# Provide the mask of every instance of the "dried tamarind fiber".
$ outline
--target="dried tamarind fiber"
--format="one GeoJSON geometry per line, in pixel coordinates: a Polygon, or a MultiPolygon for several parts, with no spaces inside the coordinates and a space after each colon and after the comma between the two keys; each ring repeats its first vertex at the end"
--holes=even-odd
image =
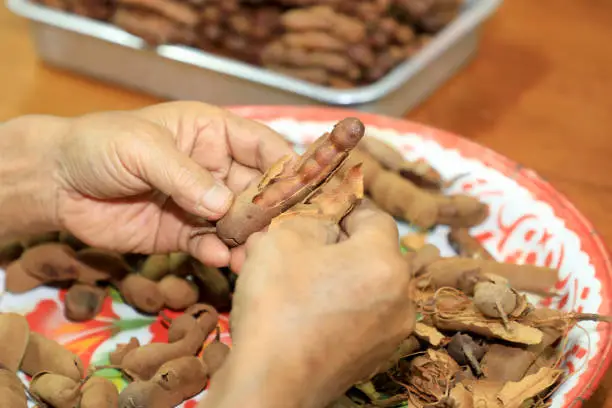
{"type": "Polygon", "coordinates": [[[33,376],[30,385],[30,393],[37,399],[43,403],[54,408],[77,408],[80,397],[80,384],[72,378],[46,371],[42,371],[33,376]]]}
{"type": "Polygon", "coordinates": [[[5,408],[28,408],[26,391],[24,385],[14,371],[12,371],[3,367],[0,367],[0,407],[5,408]]]}
{"type": "Polygon", "coordinates": [[[33,376],[41,372],[48,372],[67,377],[76,382],[80,381],[83,377],[84,371],[82,361],[78,356],[71,352],[55,341],[47,338],[35,332],[30,332],[28,344],[23,358],[21,362],[20,370],[28,375],[33,376]]]}
{"type": "Polygon", "coordinates": [[[97,316],[102,308],[105,299],[107,295],[107,289],[83,284],[73,284],[66,294],[64,301],[64,315],[68,320],[80,322],[92,319],[97,316]]]}
{"type": "Polygon", "coordinates": [[[79,408],[117,408],[119,393],[116,386],[109,379],[94,376],[87,380],[83,385],[81,389],[81,396],[79,404],[79,408]]]}
{"type": "Polygon", "coordinates": [[[265,228],[272,219],[296,204],[302,202],[333,176],[346,159],[349,153],[364,135],[365,127],[357,118],[346,118],[336,124],[332,132],[322,136],[299,158],[286,157],[280,160],[265,173],[260,183],[254,184],[238,195],[226,215],[217,222],[216,227],[217,234],[229,247],[243,244],[250,235],[265,228]]]}
{"type": "Polygon", "coordinates": [[[0,368],[3,370],[8,370],[14,373],[18,371],[27,348],[30,337],[30,329],[26,318],[21,315],[14,313],[0,313],[0,343],[2,346],[2,350],[0,353],[0,368]]]}

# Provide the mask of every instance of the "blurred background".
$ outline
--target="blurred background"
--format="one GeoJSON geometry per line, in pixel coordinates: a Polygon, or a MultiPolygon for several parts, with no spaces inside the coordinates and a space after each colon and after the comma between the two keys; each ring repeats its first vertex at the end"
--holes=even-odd
{"type": "MultiPolygon", "coordinates": [[[[612,36],[612,1],[604,0],[362,0],[10,0],[0,10],[0,122],[22,114],[41,113],[68,116],[103,110],[131,109],[171,99],[196,99],[215,104],[281,104],[338,106],[410,119],[450,131],[491,148],[538,172],[571,200],[591,220],[609,246],[612,242],[612,160],[612,52],[609,43],[612,36]]],[[[586,407],[612,406],[612,375],[608,375],[586,407]]]]}

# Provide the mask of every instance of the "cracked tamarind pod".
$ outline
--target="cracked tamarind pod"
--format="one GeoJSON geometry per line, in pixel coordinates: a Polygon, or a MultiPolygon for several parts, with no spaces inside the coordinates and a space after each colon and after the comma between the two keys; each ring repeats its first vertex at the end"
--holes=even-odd
{"type": "MultiPolygon", "coordinates": [[[[349,153],[363,136],[365,128],[362,122],[355,118],[346,118],[335,125],[333,130],[316,140],[302,156],[295,158],[288,156],[280,160],[267,171],[260,182],[248,188],[236,198],[226,215],[216,223],[216,233],[227,245],[234,247],[243,244],[250,235],[267,227],[273,218],[295,205],[304,201],[331,178],[345,161],[349,153]]],[[[210,232],[210,228],[205,228],[200,231],[196,230],[194,234],[210,232]]]]}

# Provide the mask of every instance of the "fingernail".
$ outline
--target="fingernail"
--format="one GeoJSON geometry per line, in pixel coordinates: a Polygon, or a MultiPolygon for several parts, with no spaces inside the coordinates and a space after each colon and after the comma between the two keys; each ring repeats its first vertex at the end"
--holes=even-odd
{"type": "Polygon", "coordinates": [[[205,193],[198,204],[197,209],[198,212],[213,212],[218,214],[223,213],[229,208],[233,194],[224,184],[219,181],[217,181],[214,186],[205,193]]]}

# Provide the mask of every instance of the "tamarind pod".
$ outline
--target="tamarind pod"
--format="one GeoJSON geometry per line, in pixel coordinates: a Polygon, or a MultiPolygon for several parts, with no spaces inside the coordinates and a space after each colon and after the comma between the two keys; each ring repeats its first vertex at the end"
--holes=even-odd
{"type": "Polygon", "coordinates": [[[511,287],[516,290],[545,295],[549,294],[558,279],[558,271],[552,268],[531,265],[503,263],[491,260],[460,258],[452,257],[438,260],[425,267],[425,273],[433,288],[438,288],[447,286],[461,289],[459,281],[465,274],[472,272],[481,275],[498,275],[508,280],[511,287]]]}
{"type": "Polygon", "coordinates": [[[180,395],[181,400],[176,405],[200,393],[206,386],[209,375],[208,368],[205,363],[195,356],[185,356],[167,362],[162,365],[150,381],[157,383],[163,388],[167,390],[171,390],[180,395]]]}
{"type": "Polygon", "coordinates": [[[22,245],[25,249],[31,248],[45,243],[57,242],[59,238],[59,232],[53,231],[54,232],[49,232],[30,236],[23,238],[20,241],[22,245]]]}
{"type": "Polygon", "coordinates": [[[81,396],[79,408],[117,408],[119,393],[116,386],[109,379],[94,376],[85,382],[81,389],[81,396]]]}
{"type": "Polygon", "coordinates": [[[24,250],[23,246],[19,240],[11,240],[0,243],[0,267],[7,265],[18,259],[20,257],[24,250]]]}
{"type": "Polygon", "coordinates": [[[125,31],[141,38],[148,44],[152,46],[169,43],[191,43],[195,41],[195,34],[190,30],[178,25],[165,17],[146,10],[133,8],[118,7],[111,19],[112,23],[125,31]]]}
{"type": "Polygon", "coordinates": [[[184,26],[191,27],[195,26],[199,20],[199,16],[195,10],[187,3],[170,0],[118,0],[118,4],[122,6],[145,9],[156,13],[184,26]]]}
{"type": "Polygon", "coordinates": [[[27,249],[20,258],[23,269],[32,276],[44,282],[52,282],[76,280],[78,277],[78,272],[75,260],[75,251],[67,245],[56,243],[45,243],[27,249]]]}
{"type": "Polygon", "coordinates": [[[438,200],[438,217],[437,221],[439,224],[448,225],[452,227],[459,227],[468,228],[482,223],[488,216],[488,206],[474,197],[463,195],[453,195],[445,196],[437,194],[435,195],[431,194],[438,200]]]}
{"type": "Polygon", "coordinates": [[[170,256],[167,254],[155,254],[148,256],[142,265],[139,271],[139,274],[144,277],[153,281],[159,281],[169,273],[170,273],[170,256]]]}
{"type": "Polygon", "coordinates": [[[207,266],[192,258],[193,269],[192,272],[195,282],[199,290],[199,302],[213,306],[217,311],[227,311],[231,306],[231,294],[229,282],[225,275],[217,268],[207,266]]]}
{"type": "Polygon", "coordinates": [[[416,35],[414,31],[411,26],[407,25],[399,25],[394,33],[394,38],[398,43],[406,45],[412,43],[416,39],[416,35]]]}
{"type": "Polygon", "coordinates": [[[73,235],[69,232],[65,231],[59,231],[58,241],[61,243],[70,246],[73,250],[78,251],[87,247],[87,244],[84,243],[79,239],[73,235]]]}
{"type": "Polygon", "coordinates": [[[0,343],[2,346],[2,352],[0,352],[0,368],[3,370],[9,370],[13,372],[18,372],[19,368],[27,348],[30,336],[30,329],[26,318],[21,315],[14,313],[0,313],[0,343]]]}
{"type": "Polygon", "coordinates": [[[189,265],[191,256],[187,253],[182,253],[178,252],[169,254],[168,261],[169,273],[174,275],[181,276],[185,276],[191,273],[191,266],[189,265]]]}
{"type": "Polygon", "coordinates": [[[168,275],[158,282],[158,287],[164,300],[164,305],[168,308],[174,310],[183,310],[197,303],[199,296],[199,291],[197,286],[186,279],[172,275],[168,275]]]}
{"type": "Polygon", "coordinates": [[[342,77],[337,75],[330,75],[329,78],[329,85],[334,88],[339,89],[347,89],[354,88],[357,84],[351,80],[342,77]]]}
{"type": "Polygon", "coordinates": [[[163,307],[164,303],[164,299],[157,285],[157,283],[137,274],[131,274],[116,284],[122,296],[126,302],[144,313],[158,313],[163,307]]]}
{"type": "Polygon", "coordinates": [[[206,304],[196,304],[186,309],[184,313],[173,320],[172,321],[168,330],[168,342],[173,343],[181,339],[196,326],[198,326],[206,333],[211,333],[217,326],[219,318],[219,314],[215,308],[206,304]]]}
{"type": "Polygon", "coordinates": [[[151,343],[134,349],[125,354],[121,362],[121,367],[125,374],[136,380],[148,380],[152,378],[160,367],[165,363],[180,357],[193,356],[200,350],[209,333],[204,332],[200,326],[197,326],[191,330],[181,339],[172,343],[151,343]]]}
{"type": "Polygon", "coordinates": [[[207,368],[210,377],[214,376],[214,374],[218,371],[225,361],[230,351],[230,348],[220,340],[220,330],[217,326],[217,332],[215,340],[207,346],[202,353],[201,357],[202,361],[207,368]]]}
{"type": "Polygon", "coordinates": [[[54,408],[78,408],[80,394],[79,387],[79,383],[73,379],[65,376],[47,371],[43,371],[34,375],[30,383],[30,393],[44,403],[54,408]]]}
{"type": "Polygon", "coordinates": [[[0,408],[26,408],[28,407],[26,394],[24,385],[13,371],[0,367],[0,408]]]}
{"type": "Polygon", "coordinates": [[[124,260],[131,270],[136,271],[141,269],[142,265],[144,262],[148,257],[148,255],[135,253],[126,253],[128,254],[123,254],[123,258],[124,260]]]}
{"type": "Polygon", "coordinates": [[[42,280],[36,278],[27,273],[23,267],[21,260],[15,260],[5,268],[5,288],[8,293],[24,293],[36,288],[44,284],[42,280]]]}
{"type": "Polygon", "coordinates": [[[85,284],[94,285],[100,282],[116,280],[120,280],[133,271],[120,253],[96,248],[86,248],[76,252],[76,258],[79,262],[78,266],[78,281],[85,284]]]}
{"type": "Polygon", "coordinates": [[[82,284],[74,284],[67,292],[64,299],[64,315],[68,320],[80,322],[92,319],[97,316],[101,309],[108,292],[105,288],[98,287],[82,284]]]}
{"type": "Polygon", "coordinates": [[[468,229],[464,228],[451,228],[447,235],[447,239],[450,245],[458,255],[458,256],[467,258],[482,259],[494,260],[491,254],[482,246],[478,240],[470,235],[468,229]]]}
{"type": "Polygon", "coordinates": [[[361,71],[357,65],[347,56],[334,51],[311,50],[303,48],[297,48],[289,47],[281,43],[276,44],[272,43],[265,48],[261,56],[262,60],[265,65],[271,65],[306,68],[318,68],[326,70],[327,72],[345,76],[349,79],[354,80],[358,79],[361,75],[361,71]]]}
{"type": "Polygon", "coordinates": [[[251,234],[261,230],[269,224],[272,219],[294,205],[303,201],[334,175],[347,158],[349,152],[363,136],[365,129],[363,123],[355,118],[346,118],[336,124],[333,130],[316,140],[304,154],[296,160],[286,157],[278,161],[263,177],[259,184],[254,184],[239,195],[224,217],[217,222],[217,234],[228,246],[236,246],[244,243],[251,234]]]}
{"type": "Polygon", "coordinates": [[[331,7],[325,6],[315,6],[310,8],[298,9],[293,9],[286,12],[281,16],[281,21],[284,27],[289,31],[327,31],[344,40],[353,43],[358,43],[364,40],[366,36],[366,31],[365,24],[358,20],[335,12],[331,7]]]}
{"type": "Polygon", "coordinates": [[[140,343],[137,338],[131,337],[128,343],[120,343],[116,346],[115,350],[109,353],[109,361],[111,365],[120,366],[125,355],[136,348],[140,347],[140,343]]]}
{"type": "Polygon", "coordinates": [[[20,366],[20,370],[26,374],[32,376],[38,373],[45,371],[64,376],[77,382],[82,379],[84,370],[81,358],[69,351],[56,341],[47,338],[35,332],[30,332],[29,341],[20,366]]]}
{"type": "Polygon", "coordinates": [[[148,381],[134,381],[126,386],[119,395],[117,408],[174,408],[182,402],[180,393],[172,390],[165,390],[159,383],[148,381]]]}
{"type": "Polygon", "coordinates": [[[324,32],[313,31],[311,32],[291,32],[287,33],[280,38],[282,42],[289,47],[296,48],[300,48],[313,50],[342,51],[346,48],[346,43],[324,32]]]}

